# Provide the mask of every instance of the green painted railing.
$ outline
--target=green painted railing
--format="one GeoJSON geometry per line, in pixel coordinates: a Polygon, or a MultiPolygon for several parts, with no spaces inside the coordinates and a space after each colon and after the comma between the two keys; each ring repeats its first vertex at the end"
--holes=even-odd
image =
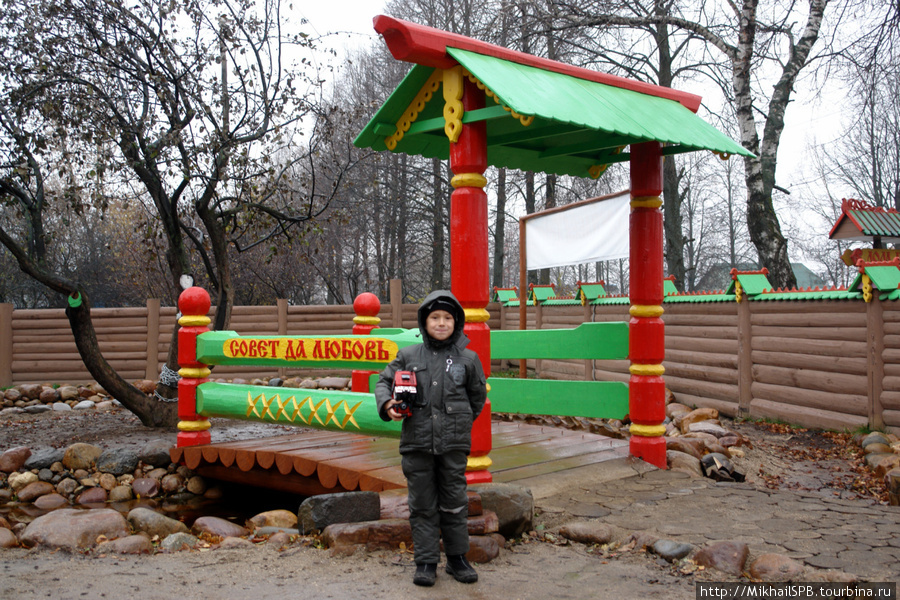
{"type": "MultiPolygon", "coordinates": [[[[336,391],[241,385],[206,382],[197,388],[197,415],[259,421],[393,437],[399,436],[399,423],[382,421],[377,413],[373,394],[336,391]]],[[[197,336],[197,360],[207,365],[237,365],[378,370],[395,358],[400,348],[421,342],[418,330],[378,329],[375,335],[315,336],[242,336],[232,331],[208,332],[197,336]]],[[[567,381],[498,378],[488,379],[493,410],[497,412],[602,418],[622,418],[628,413],[628,386],[620,382],[567,381]]],[[[628,325],[623,322],[609,323],[585,323],[574,329],[525,331],[495,330],[491,332],[491,357],[511,359],[625,359],[628,355],[628,325]]]]}

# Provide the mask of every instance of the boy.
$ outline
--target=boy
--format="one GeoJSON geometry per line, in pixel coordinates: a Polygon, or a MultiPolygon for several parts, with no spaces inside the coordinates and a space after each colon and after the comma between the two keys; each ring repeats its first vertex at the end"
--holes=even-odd
{"type": "Polygon", "coordinates": [[[475,583],[479,577],[465,557],[469,549],[467,524],[468,510],[465,471],[471,444],[471,426],[486,401],[486,380],[479,358],[473,351],[466,349],[469,340],[463,333],[466,313],[450,291],[438,290],[428,295],[418,309],[418,321],[423,343],[403,348],[381,374],[375,392],[379,414],[383,420],[402,419],[394,406],[399,403],[391,397],[395,372],[413,371],[417,381],[417,392],[411,415],[405,418],[402,427],[400,446],[402,468],[408,483],[408,499],[416,569],[413,580],[416,585],[431,586],[435,583],[441,537],[447,557],[446,572],[462,583],[475,583]]]}

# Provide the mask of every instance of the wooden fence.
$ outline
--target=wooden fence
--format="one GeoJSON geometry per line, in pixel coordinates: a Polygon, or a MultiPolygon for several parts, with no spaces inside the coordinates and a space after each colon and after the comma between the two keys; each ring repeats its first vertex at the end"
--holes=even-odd
{"type": "MultiPolygon", "coordinates": [[[[714,407],[726,415],[777,418],[811,427],[852,428],[862,425],[900,430],[900,302],[874,300],[870,303],[847,300],[667,303],[665,307],[666,340],[665,381],[677,400],[689,405],[714,407]]],[[[85,382],[91,380],[79,357],[63,310],[13,310],[10,305],[0,305],[0,386],[34,382],[85,382]]],[[[127,380],[156,379],[168,353],[176,310],[151,300],[142,308],[94,309],[93,313],[102,352],[127,380]]],[[[329,335],[350,333],[354,314],[352,306],[289,306],[285,300],[275,306],[235,307],[230,328],[241,334],[329,335]]],[[[628,304],[600,306],[528,306],[528,328],[572,328],[585,321],[628,321],[628,304]]],[[[529,362],[542,378],[555,379],[628,381],[628,361],[543,360],[529,362]]],[[[380,312],[383,327],[416,327],[416,304],[386,303],[380,312]]],[[[218,367],[212,377],[295,375],[298,371],[244,367],[218,367]]],[[[490,328],[518,329],[518,309],[490,304],[490,328]]],[[[517,367],[496,361],[495,368],[517,367]]]]}

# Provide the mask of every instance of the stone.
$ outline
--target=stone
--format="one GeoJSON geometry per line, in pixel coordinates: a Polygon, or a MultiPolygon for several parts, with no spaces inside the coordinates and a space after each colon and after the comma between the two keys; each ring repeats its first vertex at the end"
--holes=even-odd
{"type": "Polygon", "coordinates": [[[700,432],[692,432],[682,435],[683,439],[696,439],[701,440],[706,444],[718,444],[718,439],[713,435],[708,433],[700,432]]]}
{"type": "Polygon", "coordinates": [[[749,573],[754,580],[769,582],[799,581],[806,571],[804,564],[789,557],[780,554],[770,553],[759,555],[752,563],[749,568],[749,573]]]}
{"type": "Polygon", "coordinates": [[[282,378],[275,377],[275,378],[270,379],[267,385],[271,387],[283,387],[285,382],[282,378]]]}
{"type": "Polygon", "coordinates": [[[145,444],[138,453],[138,460],[144,463],[156,467],[165,466],[171,463],[169,451],[174,444],[170,441],[162,439],[153,440],[145,444]]]}
{"type": "Polygon", "coordinates": [[[57,402],[51,405],[52,410],[58,412],[67,412],[72,410],[72,408],[69,404],[62,402],[57,402]]]}
{"type": "Polygon", "coordinates": [[[318,380],[318,388],[341,390],[350,386],[350,379],[345,377],[324,377],[318,380]]]}
{"type": "Polygon", "coordinates": [[[49,494],[54,493],[55,489],[54,484],[44,481],[34,481],[18,491],[17,496],[20,502],[33,502],[40,497],[49,494]]]}
{"type": "Polygon", "coordinates": [[[711,408],[698,408],[684,415],[679,416],[673,420],[683,433],[689,433],[691,424],[703,421],[718,419],[718,410],[711,408]]]}
{"type": "Polygon", "coordinates": [[[728,435],[728,430],[721,426],[707,421],[703,421],[701,422],[693,423],[689,424],[687,433],[695,432],[711,434],[718,439],[728,435]]]}
{"type": "Polygon", "coordinates": [[[54,472],[47,468],[41,468],[38,473],[38,480],[45,482],[51,482],[56,475],[54,472]]]}
{"type": "Polygon", "coordinates": [[[493,533],[497,533],[499,529],[499,520],[496,514],[491,511],[486,510],[480,515],[469,516],[467,520],[467,524],[469,535],[483,535],[493,533]]]}
{"type": "Polygon", "coordinates": [[[176,492],[183,487],[184,483],[183,477],[177,474],[168,474],[163,477],[162,478],[160,483],[163,493],[171,494],[176,492]]]}
{"type": "Polygon", "coordinates": [[[161,550],[168,552],[175,552],[183,550],[189,550],[195,548],[199,543],[198,538],[188,533],[182,532],[178,532],[168,536],[161,541],[159,546],[161,550]]]}
{"type": "Polygon", "coordinates": [[[135,534],[114,540],[103,542],[97,546],[96,552],[103,554],[150,554],[152,551],[152,542],[144,535],[135,534]]]}
{"type": "Polygon", "coordinates": [[[18,546],[19,542],[16,536],[10,529],[4,528],[0,528],[0,548],[13,548],[18,546]]]}
{"type": "Polygon", "coordinates": [[[681,559],[689,555],[696,547],[692,544],[663,539],[659,539],[650,546],[650,549],[656,554],[669,562],[681,559]]]}
{"type": "Polygon", "coordinates": [[[66,386],[62,386],[57,390],[59,395],[59,399],[64,402],[71,400],[75,400],[79,398],[79,393],[77,387],[68,385],[66,386]]]}
{"type": "Polygon", "coordinates": [[[376,550],[383,549],[396,550],[401,542],[405,543],[407,547],[412,544],[411,532],[409,521],[405,519],[386,519],[382,520],[351,523],[336,523],[327,526],[322,533],[321,539],[328,548],[355,546],[363,546],[368,550],[376,550]]]}
{"type": "Polygon", "coordinates": [[[124,502],[132,500],[134,498],[134,494],[131,485],[117,485],[109,491],[109,502],[124,502]]]}
{"type": "Polygon", "coordinates": [[[156,480],[161,482],[163,478],[168,474],[168,470],[165,468],[160,467],[153,469],[148,473],[145,476],[156,480]]]}
{"type": "Polygon", "coordinates": [[[865,455],[865,459],[866,463],[869,468],[874,470],[882,460],[891,458],[892,456],[896,456],[892,453],[874,453],[865,455]]]}
{"type": "Polygon", "coordinates": [[[105,503],[108,499],[108,492],[103,488],[98,486],[85,489],[85,490],[78,494],[75,500],[75,503],[80,504],[88,504],[105,503]]]}
{"type": "Polygon", "coordinates": [[[331,524],[362,522],[380,519],[380,499],[376,492],[366,491],[364,492],[350,492],[313,496],[306,499],[299,508],[297,526],[301,533],[305,535],[317,531],[322,531],[331,524]]]}
{"type": "Polygon", "coordinates": [[[9,388],[3,393],[3,398],[11,402],[14,402],[18,400],[22,397],[21,391],[15,388],[9,388]]]}
{"type": "Polygon", "coordinates": [[[900,455],[896,454],[891,455],[881,459],[875,466],[874,471],[875,476],[879,478],[884,478],[887,473],[894,469],[900,467],[900,455]]]}
{"type": "Polygon", "coordinates": [[[17,447],[6,450],[0,455],[0,471],[7,473],[12,473],[17,471],[25,465],[32,453],[30,449],[26,447],[17,447]]]}
{"type": "Polygon", "coordinates": [[[865,450],[869,445],[874,443],[883,444],[889,446],[891,442],[889,438],[884,434],[880,432],[872,432],[867,434],[860,443],[860,446],[865,450]]]}
{"type": "Polygon", "coordinates": [[[29,400],[38,400],[43,390],[43,386],[39,384],[23,384],[16,387],[21,394],[21,396],[29,400]]]}
{"type": "Polygon", "coordinates": [[[60,481],[56,486],[56,491],[60,494],[67,497],[74,492],[78,485],[77,481],[72,478],[65,478],[60,481]]]}
{"type": "Polygon", "coordinates": [[[57,389],[46,387],[41,390],[41,392],[38,399],[41,403],[46,404],[52,404],[61,401],[60,395],[57,389]]]}
{"type": "Polygon", "coordinates": [[[54,472],[61,472],[64,468],[61,462],[63,458],[65,450],[61,448],[41,448],[32,452],[31,456],[27,460],[24,466],[27,469],[40,469],[49,467],[53,471],[53,464],[59,462],[59,470],[54,470],[54,472]]]}
{"type": "Polygon", "coordinates": [[[67,469],[72,470],[83,469],[88,470],[94,467],[96,463],[103,451],[100,447],[84,443],[77,443],[69,446],[66,450],[62,460],[63,464],[67,469]]]}
{"type": "Polygon", "coordinates": [[[595,521],[576,521],[561,526],[559,530],[560,535],[570,540],[585,544],[608,544],[616,539],[619,534],[619,530],[611,525],[595,521]]]}
{"type": "MultiPolygon", "coordinates": [[[[397,518],[409,518],[409,511],[407,490],[403,489],[393,489],[380,492],[380,518],[384,519],[397,518]]],[[[477,487],[473,485],[471,488],[477,487]]]]}
{"type": "Polygon", "coordinates": [[[104,401],[96,403],[95,408],[98,411],[108,411],[112,409],[115,405],[112,401],[104,401]]]}
{"type": "Polygon", "coordinates": [[[186,490],[191,493],[197,495],[203,495],[207,489],[207,485],[204,478],[195,475],[188,479],[185,485],[186,490]]]}
{"type": "Polygon", "coordinates": [[[246,525],[248,529],[257,529],[263,527],[296,528],[298,519],[296,514],[286,510],[278,509],[260,513],[248,519],[246,525]]]}
{"type": "Polygon", "coordinates": [[[52,406],[45,405],[41,404],[34,404],[36,405],[27,406],[22,409],[24,413],[31,414],[37,414],[47,412],[49,412],[53,410],[52,406]]]}
{"type": "Polygon", "coordinates": [[[255,544],[252,542],[246,539],[238,537],[225,537],[217,546],[218,549],[231,549],[246,550],[255,548],[255,544]]]}
{"type": "Polygon", "coordinates": [[[53,510],[69,504],[67,498],[55,492],[49,494],[43,495],[34,500],[34,506],[42,510],[53,510]]]}
{"type": "Polygon", "coordinates": [[[648,548],[654,545],[659,540],[658,536],[648,532],[642,531],[635,531],[629,535],[623,543],[624,546],[630,546],[634,549],[640,550],[648,548]]]}
{"type": "Polygon", "coordinates": [[[470,548],[465,557],[472,563],[487,563],[498,557],[501,549],[505,546],[505,539],[499,534],[483,535],[470,536],[469,541],[470,548]]]}
{"type": "Polygon", "coordinates": [[[703,475],[699,459],[690,454],[673,450],[667,450],[666,455],[668,468],[680,470],[699,477],[703,475]]]}
{"type": "Polygon", "coordinates": [[[745,563],[749,555],[749,547],[747,543],[732,541],[712,542],[699,549],[692,559],[698,565],[719,570],[732,575],[740,575],[744,568],[745,563]]]}
{"type": "Polygon", "coordinates": [[[204,533],[215,536],[224,537],[240,537],[248,535],[250,531],[244,527],[222,518],[210,516],[204,516],[195,520],[191,530],[193,534],[198,536],[204,533]]]}
{"type": "Polygon", "coordinates": [[[692,409],[686,405],[675,402],[673,402],[666,405],[665,413],[668,418],[674,420],[676,417],[685,415],[691,412],[692,409]]]}
{"type": "Polygon", "coordinates": [[[98,485],[104,489],[108,491],[112,490],[118,483],[115,475],[108,473],[104,473],[99,474],[98,481],[98,485]]]}
{"type": "Polygon", "coordinates": [[[886,444],[877,442],[873,442],[864,447],[864,452],[866,455],[873,454],[889,454],[893,452],[893,450],[889,444],[886,444]]]}
{"type": "Polygon", "coordinates": [[[21,537],[22,544],[27,547],[37,546],[70,550],[95,547],[98,537],[103,536],[107,539],[113,539],[130,535],[131,531],[124,517],[115,510],[106,508],[85,510],[62,508],[37,518],[26,527],[21,537]]]}
{"type": "Polygon", "coordinates": [[[143,532],[147,534],[151,537],[157,536],[161,539],[176,533],[188,533],[189,529],[186,524],[180,521],[166,516],[149,508],[141,507],[137,507],[128,512],[127,519],[134,530],[138,532],[143,532]]]}
{"type": "Polygon", "coordinates": [[[11,490],[16,493],[32,483],[38,481],[38,477],[35,473],[27,472],[20,473],[16,472],[9,475],[7,482],[11,490]]]}
{"type": "Polygon", "coordinates": [[[133,481],[132,488],[135,495],[139,498],[152,498],[159,495],[159,483],[156,479],[148,478],[138,478],[133,481]]]}
{"type": "Polygon", "coordinates": [[[703,444],[701,440],[691,439],[680,437],[675,438],[666,438],[666,449],[683,453],[692,456],[698,460],[703,456],[703,444]]]}
{"type": "MultiPolygon", "coordinates": [[[[281,549],[287,546],[291,543],[291,534],[285,531],[277,531],[271,534],[270,534],[266,541],[267,544],[276,548],[281,549]]],[[[241,538],[233,538],[236,539],[243,539],[241,538]]]]}
{"type": "Polygon", "coordinates": [[[138,457],[137,452],[130,448],[111,448],[104,451],[97,460],[97,469],[105,473],[111,473],[114,475],[123,475],[126,473],[133,473],[138,464],[138,457]]]}
{"type": "Polygon", "coordinates": [[[516,538],[533,528],[534,508],[534,500],[531,490],[520,485],[498,483],[472,485],[469,489],[477,493],[480,497],[483,509],[493,512],[498,518],[498,532],[507,539],[516,538]]]}
{"type": "Polygon", "coordinates": [[[154,381],[145,379],[143,380],[139,380],[134,382],[134,386],[141,391],[146,394],[153,394],[156,390],[157,385],[154,381]]]}

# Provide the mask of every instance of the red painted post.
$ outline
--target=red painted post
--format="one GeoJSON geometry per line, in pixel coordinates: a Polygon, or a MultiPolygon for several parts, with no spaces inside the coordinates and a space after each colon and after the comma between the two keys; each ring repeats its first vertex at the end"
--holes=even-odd
{"type": "MultiPolygon", "coordinates": [[[[359,335],[369,335],[374,329],[378,328],[381,320],[378,316],[382,305],[376,295],[369,292],[365,292],[358,295],[352,304],[356,315],[353,320],[354,324],[351,333],[359,335]]],[[[379,371],[361,370],[353,370],[351,380],[351,392],[370,393],[369,377],[379,371]]]]}
{"type": "Polygon", "coordinates": [[[210,297],[204,289],[196,286],[184,290],[179,297],[178,306],[182,316],[177,320],[180,327],[178,333],[178,359],[181,378],[178,383],[178,412],[179,418],[177,440],[177,447],[207,444],[211,441],[209,421],[196,413],[196,387],[207,381],[210,371],[207,366],[197,360],[196,349],[197,335],[209,331],[210,319],[206,316],[211,306],[210,297]]]}
{"type": "Polygon", "coordinates": [[[661,145],[657,141],[631,145],[630,154],[631,196],[630,239],[630,290],[629,357],[630,361],[629,400],[629,414],[631,422],[630,453],[662,469],[666,468],[665,417],[665,386],[663,378],[664,343],[663,303],[663,221],[660,196],[662,189],[662,162],[661,145]]]}
{"type": "MultiPolygon", "coordinates": [[[[465,309],[466,321],[464,332],[471,341],[470,348],[479,355],[486,376],[490,376],[490,332],[488,324],[489,314],[486,309],[489,299],[488,240],[488,212],[484,173],[487,167],[486,122],[466,124],[458,122],[456,126],[461,128],[458,140],[450,143],[450,166],[454,175],[450,183],[454,188],[451,197],[451,290],[465,309]]],[[[492,462],[488,456],[492,448],[490,405],[489,401],[472,428],[472,446],[467,469],[467,480],[470,484],[493,481],[488,469],[492,462]]],[[[461,100],[465,112],[485,107],[485,93],[463,75],[460,68],[445,70],[444,88],[446,97],[448,88],[461,85],[462,89],[461,100]]]]}

